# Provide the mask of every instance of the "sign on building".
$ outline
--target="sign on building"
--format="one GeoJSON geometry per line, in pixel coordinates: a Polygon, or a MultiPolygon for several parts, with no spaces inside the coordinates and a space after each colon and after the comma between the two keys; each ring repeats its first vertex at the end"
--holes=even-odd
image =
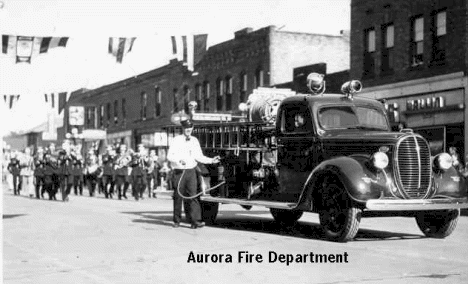
{"type": "Polygon", "coordinates": [[[69,124],[71,125],[80,126],[84,125],[84,107],[82,106],[70,106],[69,111],[69,124]]]}

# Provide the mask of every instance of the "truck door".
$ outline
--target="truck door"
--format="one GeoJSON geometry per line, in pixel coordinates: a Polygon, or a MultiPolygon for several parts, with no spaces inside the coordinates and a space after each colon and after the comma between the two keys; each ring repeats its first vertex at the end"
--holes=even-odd
{"type": "Polygon", "coordinates": [[[297,101],[285,103],[281,106],[279,120],[277,123],[277,138],[278,152],[279,190],[278,198],[282,201],[295,202],[300,196],[302,188],[311,171],[317,163],[319,146],[316,139],[309,105],[307,101],[297,101]]]}

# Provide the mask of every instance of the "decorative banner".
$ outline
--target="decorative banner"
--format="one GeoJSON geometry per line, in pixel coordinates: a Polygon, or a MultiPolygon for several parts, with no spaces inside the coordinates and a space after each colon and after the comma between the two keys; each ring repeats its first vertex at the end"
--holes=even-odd
{"type": "Polygon", "coordinates": [[[42,53],[47,53],[49,49],[57,47],[66,47],[68,41],[68,37],[40,37],[24,36],[2,35],[2,53],[16,57],[16,63],[31,63],[31,58],[42,53]]]}
{"type": "Polygon", "coordinates": [[[187,66],[190,71],[194,71],[194,66],[198,63],[206,52],[207,44],[207,34],[201,34],[187,37],[186,35],[180,36],[171,36],[172,48],[173,56],[179,60],[184,62],[187,66]]]}
{"type": "Polygon", "coordinates": [[[118,63],[122,63],[123,59],[123,56],[132,50],[133,45],[136,38],[135,37],[127,38],[122,38],[110,37],[109,39],[109,43],[108,52],[114,56],[115,56],[118,63]]]}
{"type": "Polygon", "coordinates": [[[4,104],[7,105],[8,105],[9,109],[12,109],[18,100],[19,100],[20,96],[21,95],[4,95],[4,104]]]}

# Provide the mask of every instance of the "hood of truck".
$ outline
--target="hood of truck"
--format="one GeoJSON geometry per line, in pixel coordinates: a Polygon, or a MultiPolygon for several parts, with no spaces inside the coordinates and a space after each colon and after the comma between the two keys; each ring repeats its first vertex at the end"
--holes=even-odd
{"type": "Polygon", "coordinates": [[[388,143],[392,144],[397,142],[400,138],[406,135],[415,135],[412,133],[395,132],[381,131],[373,131],[357,130],[351,129],[353,130],[340,130],[328,131],[322,134],[321,138],[323,142],[330,142],[334,141],[339,142],[350,142],[354,143],[379,142],[388,143]]]}

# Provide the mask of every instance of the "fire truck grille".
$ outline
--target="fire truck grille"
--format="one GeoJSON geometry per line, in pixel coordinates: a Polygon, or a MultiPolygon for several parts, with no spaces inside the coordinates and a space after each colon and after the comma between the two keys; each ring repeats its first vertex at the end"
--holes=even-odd
{"type": "Polygon", "coordinates": [[[404,197],[410,199],[424,198],[427,194],[430,188],[431,182],[431,163],[429,147],[427,143],[421,136],[411,135],[402,138],[397,145],[396,154],[396,174],[398,185],[401,190],[404,197]]]}

